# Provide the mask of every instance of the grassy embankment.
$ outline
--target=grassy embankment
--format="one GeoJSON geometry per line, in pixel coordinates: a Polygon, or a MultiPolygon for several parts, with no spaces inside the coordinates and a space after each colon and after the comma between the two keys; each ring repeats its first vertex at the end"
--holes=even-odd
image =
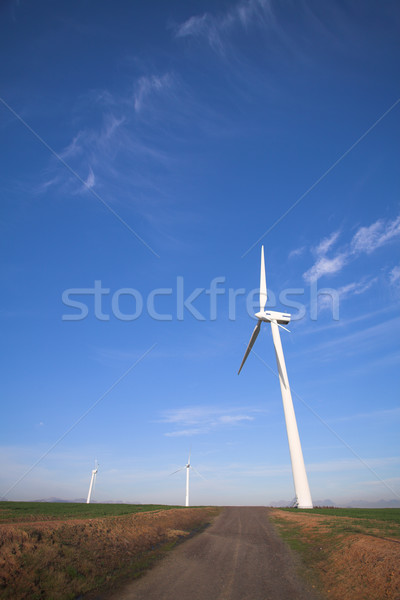
{"type": "Polygon", "coordinates": [[[16,502],[0,501],[0,523],[20,521],[40,521],[64,519],[76,519],[97,518],[109,516],[116,516],[142,512],[147,512],[157,510],[166,510],[174,508],[181,508],[177,506],[151,505],[113,504],[103,504],[91,503],[93,504],[58,502],[16,502]]]}
{"type": "Polygon", "coordinates": [[[140,576],[144,572],[167,551],[187,536],[201,530],[218,513],[217,508],[183,508],[153,505],[89,504],[0,502],[0,597],[5,600],[72,600],[95,591],[111,589],[127,580],[140,576]]]}
{"type": "Polygon", "coordinates": [[[292,509],[277,509],[272,511],[272,518],[280,534],[302,558],[303,573],[313,586],[331,599],[350,600],[381,600],[400,599],[400,509],[327,509],[310,510],[292,509]]]}

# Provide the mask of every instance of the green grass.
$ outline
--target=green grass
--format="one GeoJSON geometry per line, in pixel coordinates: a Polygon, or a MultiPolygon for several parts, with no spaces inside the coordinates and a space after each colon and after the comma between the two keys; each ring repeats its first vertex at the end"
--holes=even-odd
{"type": "Polygon", "coordinates": [[[380,521],[388,521],[400,524],[400,508],[367,509],[357,508],[315,508],[311,510],[307,509],[280,509],[292,512],[298,512],[331,516],[346,517],[358,519],[370,519],[380,521]]]}
{"type": "Polygon", "coordinates": [[[353,508],[349,509],[343,508],[317,508],[312,510],[300,509],[279,509],[283,511],[302,513],[311,516],[316,514],[328,517],[346,517],[332,522],[327,519],[322,522],[328,524],[333,534],[346,533],[363,533],[367,535],[374,535],[378,537],[387,537],[399,539],[400,535],[400,509],[361,509],[353,508]]]}
{"type": "MultiPolygon", "coordinates": [[[[373,545],[375,539],[400,540],[400,509],[364,509],[318,508],[310,510],[302,509],[290,509],[282,508],[273,512],[272,520],[275,524],[280,535],[288,544],[302,558],[302,569],[301,574],[307,579],[318,589],[322,590],[323,585],[332,569],[332,556],[338,556],[348,548],[355,534],[362,534],[370,539],[373,545]],[[301,519],[293,521],[285,518],[285,513],[301,515],[301,519]]],[[[357,597],[367,598],[371,597],[368,591],[360,588],[360,593],[357,597]]],[[[349,582],[349,591],[352,584],[351,575],[346,571],[349,582]]],[[[337,572],[338,579],[342,578],[342,572],[337,572]]],[[[380,599],[389,596],[379,595],[380,599]]],[[[355,569],[359,568],[354,564],[355,569]]]]}
{"type": "Polygon", "coordinates": [[[0,522],[11,522],[28,520],[31,521],[38,520],[86,518],[99,518],[109,516],[127,515],[127,514],[169,509],[176,508],[182,508],[177,506],[157,505],[113,504],[98,504],[43,502],[22,502],[0,501],[0,522]]]}

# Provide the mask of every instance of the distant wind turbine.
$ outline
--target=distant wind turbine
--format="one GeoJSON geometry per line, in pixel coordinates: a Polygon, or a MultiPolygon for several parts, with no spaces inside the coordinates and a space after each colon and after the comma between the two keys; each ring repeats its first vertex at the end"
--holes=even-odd
{"type": "Polygon", "coordinates": [[[95,467],[92,471],[89,489],[87,498],[86,503],[89,504],[91,500],[91,496],[93,491],[94,491],[95,483],[98,470],[98,464],[96,459],[95,463],[95,467]]]}
{"type": "Polygon", "coordinates": [[[197,475],[198,475],[204,479],[204,477],[192,466],[190,462],[191,458],[191,453],[189,453],[188,463],[184,466],[180,468],[169,475],[173,475],[185,469],[186,469],[186,489],[185,506],[189,508],[189,485],[190,473],[190,469],[193,469],[197,475]]]}
{"type": "Polygon", "coordinates": [[[261,250],[260,293],[260,311],[254,315],[259,318],[247,348],[238,373],[239,374],[258,336],[262,322],[270,322],[275,350],[284,411],[290,452],[296,499],[296,505],[300,508],[312,509],[313,507],[302,451],[287,373],[279,331],[279,327],[288,331],[284,326],[290,322],[291,314],[274,311],[264,311],[267,300],[267,293],[264,256],[264,245],[261,250]]]}

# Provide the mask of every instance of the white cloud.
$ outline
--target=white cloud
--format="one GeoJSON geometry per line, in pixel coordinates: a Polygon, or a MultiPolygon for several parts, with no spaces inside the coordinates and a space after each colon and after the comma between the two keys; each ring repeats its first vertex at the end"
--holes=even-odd
{"type": "MultiPolygon", "coordinates": [[[[389,340],[394,338],[400,330],[400,318],[396,317],[385,322],[379,321],[370,327],[343,336],[335,339],[333,338],[328,341],[317,344],[315,346],[303,351],[303,355],[306,352],[324,354],[326,358],[330,360],[333,356],[340,354],[343,359],[344,354],[364,353],[369,352],[373,348],[376,352],[380,349],[387,353],[389,340]]],[[[388,360],[388,356],[385,356],[385,364],[388,360]]],[[[395,356],[396,361],[399,358],[395,356]]]]}
{"type": "Polygon", "coordinates": [[[301,247],[296,249],[295,249],[290,252],[288,256],[289,259],[295,258],[302,255],[304,252],[306,247],[304,246],[301,247]]]}
{"type": "Polygon", "coordinates": [[[353,421],[351,420],[358,421],[361,419],[371,419],[386,418],[390,420],[396,419],[400,417],[400,407],[396,407],[396,408],[373,411],[366,413],[358,413],[346,416],[338,417],[334,419],[330,419],[330,422],[353,421]]]}
{"type": "Polygon", "coordinates": [[[175,35],[178,37],[194,36],[201,35],[205,33],[209,27],[209,22],[211,19],[210,14],[206,13],[201,16],[193,16],[179,26],[176,31],[175,35]]]}
{"type": "Polygon", "coordinates": [[[224,415],[220,417],[219,421],[222,423],[230,424],[237,423],[243,421],[251,421],[255,418],[247,415],[224,415]]]}
{"type": "Polygon", "coordinates": [[[335,243],[340,235],[340,231],[335,231],[337,232],[334,232],[329,236],[323,239],[315,249],[315,254],[316,252],[317,256],[324,255],[328,252],[335,243]]]}
{"type": "MultiPolygon", "coordinates": [[[[350,283],[340,287],[336,291],[338,294],[341,301],[345,299],[354,295],[359,295],[370,289],[373,284],[377,282],[378,278],[376,277],[368,280],[364,279],[360,281],[350,283]]],[[[332,308],[332,299],[330,295],[321,294],[318,300],[318,306],[319,310],[330,309],[332,308]]]]}
{"type": "Polygon", "coordinates": [[[363,459],[352,458],[333,461],[307,464],[307,470],[310,472],[324,472],[341,471],[339,472],[357,470],[365,468],[366,463],[371,468],[383,467],[400,464],[400,457],[396,456],[394,457],[371,458],[363,459]]]}
{"type": "Polygon", "coordinates": [[[60,180],[61,179],[57,176],[55,177],[53,177],[45,181],[38,187],[38,191],[41,193],[45,192],[48,189],[53,186],[58,184],[60,180]]]}
{"type": "Polygon", "coordinates": [[[174,431],[165,433],[165,436],[170,437],[189,437],[193,435],[196,435],[205,433],[209,430],[206,428],[190,428],[192,429],[187,429],[174,431]]]}
{"type": "Polygon", "coordinates": [[[261,23],[272,22],[273,18],[269,0],[245,0],[230,8],[227,12],[214,15],[206,13],[200,16],[192,16],[176,28],[175,35],[177,38],[190,37],[201,37],[205,39],[213,50],[223,54],[225,50],[225,44],[222,38],[237,26],[247,31],[251,25],[258,25],[261,23]]]}
{"type": "Polygon", "coordinates": [[[397,218],[391,221],[385,221],[381,219],[377,221],[368,227],[361,227],[354,236],[351,242],[351,249],[355,252],[361,253],[364,252],[369,254],[389,242],[394,238],[400,235],[400,214],[397,218]]]}
{"type": "Polygon", "coordinates": [[[117,132],[120,127],[125,121],[125,117],[116,118],[114,114],[109,114],[104,117],[103,127],[98,136],[97,141],[98,145],[101,146],[107,145],[117,132]]]}
{"type": "Polygon", "coordinates": [[[367,281],[366,280],[356,283],[354,290],[354,294],[358,295],[363,293],[369,289],[376,283],[377,283],[378,279],[379,278],[375,277],[367,281]]]}
{"type": "Polygon", "coordinates": [[[166,436],[172,437],[196,435],[206,433],[215,427],[232,426],[247,422],[254,420],[254,415],[245,413],[257,413],[262,412],[258,409],[246,408],[246,412],[241,408],[230,408],[203,406],[193,406],[165,411],[160,422],[173,424],[178,428],[174,431],[165,433],[166,436]]]}
{"type": "Polygon", "coordinates": [[[134,97],[134,108],[137,113],[143,109],[146,101],[153,93],[161,93],[172,86],[172,79],[171,74],[167,73],[161,76],[151,75],[153,76],[143,76],[138,80],[134,97]]]}
{"type": "Polygon", "coordinates": [[[314,265],[307,271],[303,274],[303,278],[309,283],[316,280],[320,277],[327,274],[334,274],[338,272],[343,268],[347,261],[348,255],[346,251],[341,252],[332,258],[326,257],[326,254],[336,242],[340,234],[339,230],[326,237],[313,249],[313,253],[316,255],[317,259],[314,265]]]}
{"type": "Polygon", "coordinates": [[[347,297],[351,295],[359,295],[363,293],[369,289],[373,284],[377,282],[378,278],[376,277],[368,280],[364,279],[360,281],[350,283],[345,285],[341,287],[337,290],[341,298],[347,297]]]}
{"type": "Polygon", "coordinates": [[[382,232],[383,222],[379,220],[368,227],[361,227],[356,233],[353,238],[351,243],[353,251],[358,252],[365,252],[369,253],[375,249],[378,240],[382,232]]]}
{"type": "Polygon", "coordinates": [[[82,142],[85,134],[83,131],[79,131],[74,137],[70,143],[58,154],[63,160],[67,160],[75,157],[79,155],[82,151],[82,142]]]}
{"type": "Polygon", "coordinates": [[[400,283],[400,266],[395,266],[390,272],[390,283],[392,284],[396,284],[400,283]]]}
{"type": "Polygon", "coordinates": [[[370,254],[380,247],[388,243],[400,235],[400,215],[391,221],[380,219],[367,227],[360,227],[354,235],[350,243],[342,247],[336,255],[330,258],[326,256],[327,253],[336,242],[340,234],[338,230],[322,240],[313,250],[317,257],[315,264],[303,274],[303,278],[308,282],[312,282],[324,275],[338,273],[350,260],[354,260],[359,255],[363,253],[370,254]]]}
{"type": "Polygon", "coordinates": [[[303,278],[309,283],[315,280],[324,275],[329,274],[334,274],[339,272],[345,265],[347,263],[348,255],[345,251],[333,258],[328,258],[324,256],[318,259],[316,263],[307,271],[303,274],[303,278]]]}
{"type": "Polygon", "coordinates": [[[87,177],[84,183],[85,187],[89,189],[93,188],[93,187],[95,184],[95,176],[91,167],[89,167],[89,172],[87,177]]]}

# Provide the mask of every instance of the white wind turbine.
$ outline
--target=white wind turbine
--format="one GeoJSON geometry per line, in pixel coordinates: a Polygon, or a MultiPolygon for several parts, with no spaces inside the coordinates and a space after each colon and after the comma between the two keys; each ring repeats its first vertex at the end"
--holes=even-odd
{"type": "Polygon", "coordinates": [[[98,464],[96,459],[95,463],[95,467],[92,471],[89,489],[87,498],[86,503],[89,504],[91,500],[91,496],[93,491],[94,491],[95,483],[98,470],[98,464]]]}
{"type": "Polygon", "coordinates": [[[188,463],[184,466],[180,468],[169,475],[174,475],[174,474],[183,470],[184,469],[186,469],[186,487],[185,506],[189,508],[189,485],[190,473],[190,469],[193,469],[196,473],[197,474],[204,479],[204,477],[191,465],[190,461],[191,457],[191,453],[189,453],[188,463]]]}
{"type": "Polygon", "coordinates": [[[285,417],[296,497],[296,503],[299,508],[313,508],[312,500],[307,477],[291,394],[279,331],[279,326],[289,332],[283,325],[289,324],[291,316],[290,314],[273,311],[265,311],[265,307],[267,300],[267,293],[264,256],[264,248],[262,245],[261,252],[260,295],[260,311],[254,315],[259,319],[253,332],[238,373],[239,374],[254,344],[259,333],[262,322],[270,322],[275,350],[277,364],[285,417]]]}

